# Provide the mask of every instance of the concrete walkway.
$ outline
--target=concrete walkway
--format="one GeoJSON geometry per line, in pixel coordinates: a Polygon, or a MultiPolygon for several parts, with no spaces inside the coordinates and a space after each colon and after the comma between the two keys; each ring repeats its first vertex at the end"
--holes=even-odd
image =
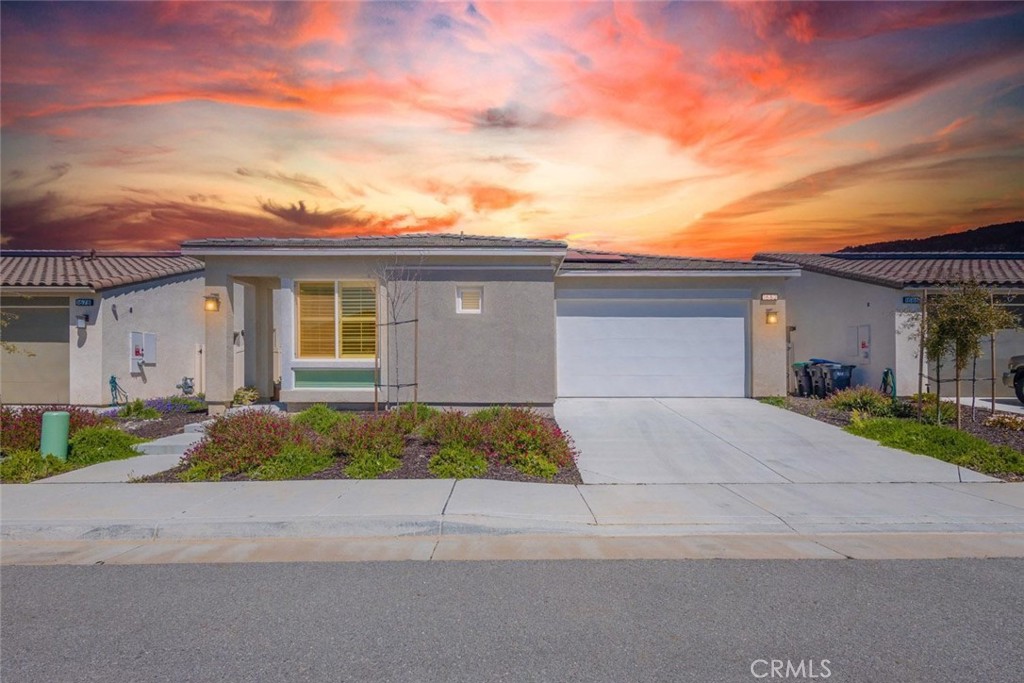
{"type": "Polygon", "coordinates": [[[750,484],[767,483],[919,483],[996,481],[989,477],[931,458],[885,447],[822,422],[749,399],[559,399],[554,410],[560,426],[573,436],[582,453],[578,465],[584,483],[681,484],[706,483],[750,484]]]}

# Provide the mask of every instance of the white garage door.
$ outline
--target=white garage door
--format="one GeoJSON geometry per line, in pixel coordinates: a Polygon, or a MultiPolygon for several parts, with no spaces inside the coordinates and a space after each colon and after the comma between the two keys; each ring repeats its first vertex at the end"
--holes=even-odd
{"type": "Polygon", "coordinates": [[[744,397],[747,385],[746,314],[748,304],[744,301],[566,300],[557,301],[557,355],[558,395],[564,397],[744,397]]]}

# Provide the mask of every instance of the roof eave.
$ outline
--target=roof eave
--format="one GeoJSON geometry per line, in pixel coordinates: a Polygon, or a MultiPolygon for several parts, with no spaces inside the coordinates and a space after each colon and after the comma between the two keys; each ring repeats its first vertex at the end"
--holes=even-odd
{"type": "Polygon", "coordinates": [[[539,247],[417,247],[386,248],[370,247],[303,248],[287,247],[224,247],[182,246],[182,254],[198,258],[213,256],[334,256],[355,257],[378,256],[463,256],[470,257],[493,256],[534,257],[551,257],[562,258],[565,252],[565,248],[539,247]]]}
{"type": "Polygon", "coordinates": [[[695,277],[800,277],[800,269],[779,270],[775,269],[763,270],[698,270],[680,269],[676,270],[662,269],[653,270],[597,269],[579,270],[562,270],[557,273],[558,277],[695,277]]]}

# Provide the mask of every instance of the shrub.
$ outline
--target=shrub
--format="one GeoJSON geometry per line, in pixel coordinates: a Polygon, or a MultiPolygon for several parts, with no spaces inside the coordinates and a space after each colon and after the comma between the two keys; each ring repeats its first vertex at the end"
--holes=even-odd
{"type": "Polygon", "coordinates": [[[0,461],[0,482],[7,483],[27,483],[58,474],[70,470],[72,466],[51,455],[43,456],[38,450],[20,449],[11,452],[0,461]]]}
{"type": "Polygon", "coordinates": [[[0,452],[7,453],[22,450],[38,450],[40,445],[41,427],[43,413],[50,411],[64,411],[70,414],[69,436],[72,436],[83,427],[100,425],[110,421],[93,411],[73,406],[52,405],[48,406],[25,407],[16,409],[6,406],[0,406],[0,452]]]}
{"type": "Polygon", "coordinates": [[[207,409],[205,401],[200,398],[180,395],[181,396],[173,396],[149,399],[144,402],[145,406],[156,410],[162,415],[181,413],[201,412],[207,409]]]}
{"type": "Polygon", "coordinates": [[[865,386],[859,386],[841,390],[831,395],[825,399],[826,405],[832,409],[848,411],[856,410],[861,413],[880,417],[893,415],[895,411],[894,403],[891,397],[871,387],[865,386]]]}
{"type": "Polygon", "coordinates": [[[69,441],[68,462],[75,467],[80,467],[106,461],[123,459],[140,455],[132,446],[144,440],[113,427],[105,426],[93,426],[80,428],[69,441]]]}
{"type": "Polygon", "coordinates": [[[341,421],[336,425],[333,442],[336,451],[350,456],[385,456],[397,459],[404,449],[404,435],[398,420],[386,414],[355,420],[341,421]]]}
{"type": "Polygon", "coordinates": [[[191,465],[184,471],[179,473],[178,477],[181,481],[186,482],[211,481],[215,482],[220,480],[222,476],[222,472],[217,467],[215,463],[209,462],[198,462],[191,465]]]}
{"type": "Polygon", "coordinates": [[[317,452],[307,445],[286,444],[278,455],[268,460],[251,472],[252,478],[260,480],[279,480],[303,477],[327,468],[334,462],[334,458],[329,454],[324,452],[317,452]]]}
{"type": "Polygon", "coordinates": [[[517,470],[527,475],[551,480],[557,473],[559,468],[545,457],[535,453],[530,452],[516,458],[513,465],[517,470]]]}
{"type": "Polygon", "coordinates": [[[442,447],[437,454],[432,457],[427,468],[437,477],[461,479],[481,476],[487,472],[488,466],[486,458],[478,452],[460,443],[454,443],[442,447]]]}
{"type": "Polygon", "coordinates": [[[572,440],[557,427],[530,409],[520,408],[503,408],[486,426],[485,434],[488,450],[502,463],[514,465],[518,459],[525,458],[530,454],[545,459],[557,468],[568,466],[574,461],[577,453],[572,440]]]}
{"type": "Polygon", "coordinates": [[[117,412],[117,417],[124,419],[135,419],[142,420],[157,419],[161,417],[161,412],[155,408],[146,404],[140,399],[136,399],[121,407],[117,412]]]}
{"type": "Polygon", "coordinates": [[[877,441],[883,445],[937,458],[955,464],[985,473],[1013,473],[1024,474],[1024,454],[1006,446],[994,445],[974,436],[951,427],[919,423],[915,421],[892,418],[855,419],[846,429],[850,432],[877,441]]]}
{"type": "Polygon", "coordinates": [[[316,404],[302,411],[293,417],[293,423],[297,425],[303,425],[324,436],[329,436],[332,432],[335,426],[342,418],[341,413],[328,407],[326,404],[316,404]]]}
{"type": "Polygon", "coordinates": [[[199,471],[224,474],[252,471],[280,454],[287,445],[307,446],[317,454],[327,454],[331,451],[329,441],[306,426],[294,424],[287,416],[259,410],[249,410],[215,418],[206,431],[205,438],[186,452],[183,462],[191,467],[207,462],[210,468],[199,471]]]}
{"type": "Polygon", "coordinates": [[[414,404],[405,404],[389,413],[398,421],[404,433],[411,433],[420,425],[424,423],[440,413],[438,409],[422,404],[416,404],[414,409],[414,404]]]}
{"type": "Polygon", "coordinates": [[[986,426],[1016,431],[1024,431],[1024,416],[1012,415],[1001,413],[989,417],[983,422],[986,426]]]}
{"type": "Polygon", "coordinates": [[[233,396],[232,403],[238,406],[245,406],[254,404],[260,397],[259,391],[255,387],[249,386],[238,388],[233,396]]]}
{"type": "Polygon", "coordinates": [[[402,464],[398,458],[386,453],[378,453],[363,451],[354,455],[344,470],[347,476],[356,479],[371,479],[398,468],[402,464]]]}
{"type": "Polygon", "coordinates": [[[484,443],[484,433],[481,421],[457,411],[446,411],[438,413],[420,427],[420,432],[424,438],[441,446],[460,444],[473,449],[480,448],[484,443]]]}
{"type": "Polygon", "coordinates": [[[936,394],[926,393],[924,394],[916,394],[911,397],[909,401],[910,416],[916,417],[918,398],[920,396],[922,400],[922,422],[929,424],[936,424],[936,411],[937,405],[940,412],[942,424],[946,424],[955,423],[957,415],[958,408],[955,403],[947,401],[941,401],[936,394]]]}

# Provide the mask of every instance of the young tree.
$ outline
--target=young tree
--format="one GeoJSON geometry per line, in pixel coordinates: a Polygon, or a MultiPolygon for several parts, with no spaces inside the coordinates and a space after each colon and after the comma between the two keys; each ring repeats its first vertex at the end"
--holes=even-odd
{"type": "Polygon", "coordinates": [[[395,407],[401,406],[402,390],[407,385],[401,382],[400,356],[401,344],[401,326],[418,324],[415,318],[416,312],[409,310],[409,303],[417,292],[422,262],[422,257],[415,263],[407,263],[396,257],[390,261],[381,263],[372,271],[383,291],[386,311],[380,324],[382,329],[388,329],[386,355],[388,367],[388,379],[385,397],[386,406],[391,406],[391,388],[395,389],[395,407]]]}
{"type": "Polygon", "coordinates": [[[960,383],[963,371],[973,359],[981,353],[981,343],[983,339],[995,335],[999,330],[1017,328],[1016,320],[1010,312],[992,302],[988,292],[977,283],[967,282],[954,289],[930,300],[926,318],[924,345],[928,357],[936,359],[938,377],[944,357],[951,357],[954,369],[957,412],[956,427],[963,427],[959,406],[961,396],[960,383]]]}

